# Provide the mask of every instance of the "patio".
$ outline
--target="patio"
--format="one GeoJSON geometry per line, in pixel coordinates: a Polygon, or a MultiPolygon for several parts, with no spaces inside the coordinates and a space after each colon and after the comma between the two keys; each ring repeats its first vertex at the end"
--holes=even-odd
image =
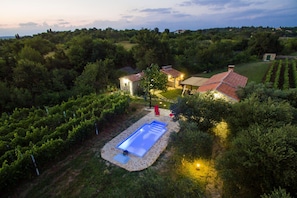
{"type": "Polygon", "coordinates": [[[178,122],[174,122],[170,116],[170,110],[164,109],[160,109],[160,116],[155,116],[154,109],[149,109],[150,113],[143,117],[120,134],[104,145],[104,146],[101,150],[101,157],[109,162],[125,169],[129,171],[139,171],[147,168],[153,164],[158,158],[161,153],[166,149],[171,132],[179,132],[179,126],[178,122]],[[123,153],[123,151],[115,147],[125,139],[136,130],[145,123],[150,123],[155,120],[167,123],[167,130],[164,134],[151,148],[142,158],[132,155],[128,155],[129,160],[122,163],[117,160],[115,160],[115,156],[118,156],[123,153]]]}

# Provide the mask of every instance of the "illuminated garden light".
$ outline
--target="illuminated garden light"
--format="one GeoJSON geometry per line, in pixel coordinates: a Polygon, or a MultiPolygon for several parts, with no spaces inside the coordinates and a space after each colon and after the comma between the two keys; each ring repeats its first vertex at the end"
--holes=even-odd
{"type": "Polygon", "coordinates": [[[198,162],[196,165],[196,169],[199,170],[200,170],[200,164],[198,162]]]}

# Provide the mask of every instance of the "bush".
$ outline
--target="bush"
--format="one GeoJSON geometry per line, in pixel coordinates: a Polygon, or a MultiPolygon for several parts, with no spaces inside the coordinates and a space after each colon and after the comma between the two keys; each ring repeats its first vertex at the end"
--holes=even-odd
{"type": "Polygon", "coordinates": [[[186,123],[181,122],[181,128],[179,132],[177,133],[173,133],[172,138],[173,143],[181,154],[183,155],[187,155],[188,157],[193,159],[198,157],[209,158],[210,158],[212,153],[213,137],[208,133],[200,131],[196,123],[186,123]]]}

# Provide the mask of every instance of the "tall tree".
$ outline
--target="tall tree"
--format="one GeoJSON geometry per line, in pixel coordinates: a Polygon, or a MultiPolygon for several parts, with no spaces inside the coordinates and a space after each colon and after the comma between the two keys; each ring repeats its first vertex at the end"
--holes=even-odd
{"type": "Polygon", "coordinates": [[[137,62],[137,67],[142,70],[153,63],[160,65],[163,65],[170,64],[171,58],[170,53],[170,49],[167,41],[161,41],[160,38],[159,34],[158,34],[154,31],[150,31],[146,29],[142,30],[140,30],[137,35],[136,38],[137,45],[132,48],[132,50],[134,57],[137,62]]]}
{"type": "Polygon", "coordinates": [[[259,57],[260,58],[262,57],[264,53],[277,53],[281,51],[283,47],[280,42],[279,40],[279,36],[275,34],[267,32],[258,32],[260,33],[253,34],[251,40],[250,38],[249,47],[250,51],[252,55],[255,55],[259,57]]]}
{"type": "Polygon", "coordinates": [[[78,94],[88,94],[94,92],[98,93],[100,91],[105,91],[107,88],[107,86],[112,84],[117,77],[114,69],[114,65],[113,61],[109,59],[105,59],[104,61],[102,60],[97,61],[94,63],[90,63],[85,66],[84,70],[81,75],[76,78],[75,83],[76,89],[78,94]]]}
{"type": "Polygon", "coordinates": [[[149,97],[150,105],[151,108],[151,96],[153,91],[156,90],[166,90],[167,88],[167,76],[163,73],[160,70],[159,66],[157,64],[153,64],[144,70],[143,69],[144,75],[145,76],[141,79],[140,84],[141,88],[144,90],[145,94],[145,95],[149,97]]]}
{"type": "Polygon", "coordinates": [[[44,61],[44,59],[42,55],[36,50],[28,46],[26,46],[20,51],[18,59],[21,60],[21,59],[26,60],[32,61],[38,63],[43,63],[44,61]]]}
{"type": "Polygon", "coordinates": [[[32,95],[33,99],[33,104],[35,104],[35,102],[36,96],[42,93],[46,90],[47,90],[49,83],[49,74],[45,67],[42,64],[31,61],[24,59],[25,60],[20,60],[17,65],[13,70],[13,75],[14,85],[19,88],[23,88],[29,90],[32,95]]]}
{"type": "Polygon", "coordinates": [[[296,126],[285,125],[279,128],[268,128],[264,126],[256,125],[252,125],[248,129],[241,131],[233,141],[228,151],[226,151],[218,161],[217,165],[220,174],[224,182],[224,191],[226,197],[258,197],[263,194],[271,192],[275,188],[281,187],[294,196],[296,196],[297,188],[297,140],[296,126]]]}
{"type": "Polygon", "coordinates": [[[222,99],[215,99],[212,93],[207,94],[201,94],[189,95],[178,99],[177,103],[173,104],[170,108],[174,113],[177,119],[182,118],[180,117],[186,118],[187,121],[196,123],[200,130],[206,131],[211,128],[217,123],[222,121],[225,117],[226,118],[230,111],[230,104],[226,101],[222,99]]]}

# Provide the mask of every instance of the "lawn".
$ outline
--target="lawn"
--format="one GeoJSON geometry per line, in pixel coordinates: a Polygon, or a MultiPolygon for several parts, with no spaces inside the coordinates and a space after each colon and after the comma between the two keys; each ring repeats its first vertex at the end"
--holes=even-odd
{"type": "MultiPolygon", "coordinates": [[[[253,81],[257,83],[261,83],[266,73],[271,62],[268,62],[258,61],[256,62],[246,63],[235,65],[234,71],[238,73],[247,77],[248,77],[248,82],[252,82],[253,81]]],[[[213,71],[209,73],[201,74],[199,74],[200,77],[204,77],[209,78],[214,75],[218,73],[227,71],[227,66],[225,69],[221,69],[213,71]]]]}
{"type": "Polygon", "coordinates": [[[170,100],[174,100],[178,97],[181,96],[182,90],[183,89],[170,89],[172,90],[168,90],[165,92],[161,92],[160,94],[166,98],[170,100]]]}
{"type": "Polygon", "coordinates": [[[262,62],[254,62],[250,63],[240,64],[235,67],[235,72],[236,72],[247,77],[248,77],[248,82],[252,82],[253,81],[257,83],[261,83],[266,73],[271,62],[266,62],[260,61],[262,62]]]}

